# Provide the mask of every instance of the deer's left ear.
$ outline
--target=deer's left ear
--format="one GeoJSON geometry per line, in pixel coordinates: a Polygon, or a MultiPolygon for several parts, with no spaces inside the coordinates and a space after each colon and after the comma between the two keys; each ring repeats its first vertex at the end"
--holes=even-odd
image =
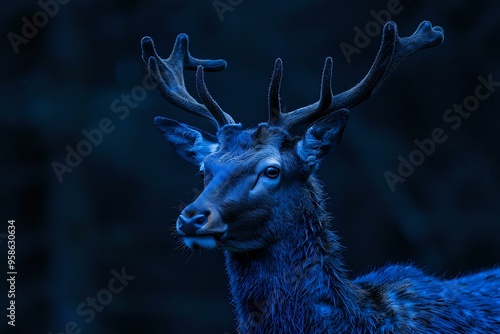
{"type": "Polygon", "coordinates": [[[159,128],[163,135],[180,156],[184,158],[187,161],[199,167],[203,162],[206,156],[215,151],[218,146],[218,142],[215,136],[195,127],[189,126],[167,118],[157,116],[154,120],[155,125],[159,128]]]}
{"type": "Polygon", "coordinates": [[[319,119],[309,127],[301,140],[297,144],[297,152],[301,159],[310,166],[312,170],[323,160],[333,153],[333,152],[340,142],[349,116],[349,111],[346,109],[340,109],[319,119]]]}

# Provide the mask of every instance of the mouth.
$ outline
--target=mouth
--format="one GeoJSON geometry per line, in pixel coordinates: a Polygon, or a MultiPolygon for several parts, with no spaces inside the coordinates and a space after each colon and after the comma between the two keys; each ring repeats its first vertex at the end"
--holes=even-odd
{"type": "Polygon", "coordinates": [[[206,235],[200,235],[182,236],[183,240],[187,247],[194,250],[201,249],[213,249],[217,247],[218,242],[220,242],[222,238],[222,234],[208,234],[206,235]]]}

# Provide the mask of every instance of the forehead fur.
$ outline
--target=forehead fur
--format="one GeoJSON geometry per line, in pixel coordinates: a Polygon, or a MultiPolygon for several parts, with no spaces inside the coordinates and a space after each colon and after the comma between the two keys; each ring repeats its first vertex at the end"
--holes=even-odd
{"type": "Polygon", "coordinates": [[[232,152],[244,152],[253,149],[259,150],[266,147],[281,150],[284,145],[293,142],[293,139],[286,130],[278,127],[269,126],[267,123],[261,123],[256,127],[245,129],[242,128],[241,124],[231,125],[227,125],[220,129],[217,135],[221,151],[232,152]]]}

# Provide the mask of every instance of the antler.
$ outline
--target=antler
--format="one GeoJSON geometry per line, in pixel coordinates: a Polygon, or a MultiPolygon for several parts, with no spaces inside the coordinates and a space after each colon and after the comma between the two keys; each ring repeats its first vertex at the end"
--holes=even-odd
{"type": "Polygon", "coordinates": [[[369,71],[362,81],[350,89],[334,96],[332,90],[332,57],[326,58],[323,70],[321,82],[320,98],[316,103],[285,113],[281,112],[280,99],[280,89],[282,73],[282,62],[280,58],[276,60],[269,90],[269,124],[290,128],[300,124],[312,122],[336,110],[344,108],[352,108],[367,99],[384,81],[403,59],[418,51],[441,44],[444,38],[443,30],[440,26],[433,27],[429,21],[423,21],[412,35],[408,37],[400,38],[397,33],[397,25],[393,22],[387,22],[384,27],[381,45],[376,58],[369,71]]]}
{"type": "Polygon", "coordinates": [[[225,124],[235,124],[231,116],[223,111],[211,96],[206,86],[204,78],[204,70],[209,71],[219,71],[224,70],[227,64],[223,59],[215,60],[210,60],[198,59],[191,56],[188,47],[188,36],[185,34],[179,34],[176,40],[171,53],[167,59],[163,59],[158,56],[152,38],[147,36],[141,40],[142,54],[142,58],[144,62],[148,67],[150,77],[152,81],[158,84],[157,88],[161,96],[168,101],[184,110],[209,120],[215,124],[218,129],[225,124]],[[185,86],[183,73],[183,69],[196,70],[196,88],[202,104],[198,103],[187,91],[185,86]]]}

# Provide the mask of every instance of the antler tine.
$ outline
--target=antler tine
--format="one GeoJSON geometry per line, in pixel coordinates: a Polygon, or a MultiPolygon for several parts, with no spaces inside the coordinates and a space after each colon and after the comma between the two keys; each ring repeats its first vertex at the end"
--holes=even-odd
{"type": "Polygon", "coordinates": [[[147,36],[142,39],[141,43],[143,60],[148,67],[150,78],[159,85],[157,89],[162,97],[171,103],[186,111],[211,121],[218,129],[222,124],[234,123],[231,117],[222,110],[215,102],[208,92],[202,75],[197,75],[197,87],[203,104],[198,103],[187,91],[185,86],[183,72],[184,69],[201,71],[222,71],[227,65],[225,61],[221,59],[218,60],[198,59],[191,56],[188,47],[188,36],[185,34],[179,34],[176,40],[171,53],[167,59],[160,58],[156,51],[152,38],[147,36]]]}
{"type": "Polygon", "coordinates": [[[268,124],[274,124],[280,120],[282,112],[281,111],[280,94],[281,82],[282,78],[283,68],[282,60],[278,57],[275,62],[272,76],[270,84],[268,91],[268,109],[269,117],[268,124]]]}
{"type": "Polygon", "coordinates": [[[327,58],[323,71],[321,92],[319,101],[310,105],[295,110],[287,113],[281,113],[277,124],[283,127],[290,128],[300,124],[312,122],[336,110],[344,108],[351,108],[359,104],[368,98],[385,80],[403,59],[418,51],[441,44],[444,38],[443,30],[440,26],[433,27],[429,21],[423,21],[413,34],[408,37],[400,38],[397,33],[397,25],[393,22],[387,22],[384,27],[381,45],[373,64],[366,76],[356,85],[350,89],[332,97],[331,88],[331,58],[327,58]],[[327,105],[325,95],[331,95],[327,98],[330,102],[327,105]]]}
{"type": "Polygon", "coordinates": [[[208,109],[210,112],[216,119],[219,124],[233,124],[235,123],[232,117],[228,114],[224,112],[212,97],[209,92],[205,84],[203,66],[199,65],[196,72],[196,86],[198,94],[203,103],[208,109]]]}
{"type": "MultiPolygon", "coordinates": [[[[330,106],[332,99],[332,79],[333,61],[331,57],[327,57],[323,68],[321,82],[320,97],[318,102],[308,106],[300,108],[291,112],[286,113],[282,113],[280,109],[272,120],[270,117],[270,124],[284,127],[285,128],[290,128],[296,125],[312,121],[311,117],[318,118],[316,114],[318,110],[326,110],[330,106]]],[[[281,78],[281,71],[280,73],[280,80],[281,78]]]]}

